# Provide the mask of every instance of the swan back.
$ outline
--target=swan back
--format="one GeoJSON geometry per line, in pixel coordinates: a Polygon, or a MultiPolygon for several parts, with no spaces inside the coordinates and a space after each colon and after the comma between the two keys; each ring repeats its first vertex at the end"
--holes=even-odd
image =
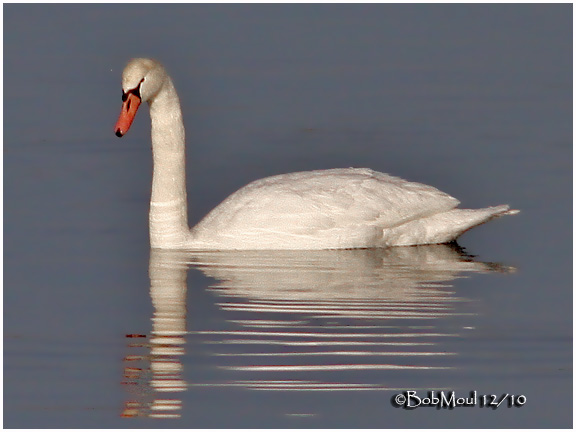
{"type": "Polygon", "coordinates": [[[199,248],[218,249],[327,249],[387,246],[385,234],[387,230],[414,220],[449,211],[457,206],[459,201],[431,186],[412,182],[368,169],[347,168],[293,173],[270,177],[255,181],[234,193],[208,214],[192,231],[193,244],[199,248]]]}

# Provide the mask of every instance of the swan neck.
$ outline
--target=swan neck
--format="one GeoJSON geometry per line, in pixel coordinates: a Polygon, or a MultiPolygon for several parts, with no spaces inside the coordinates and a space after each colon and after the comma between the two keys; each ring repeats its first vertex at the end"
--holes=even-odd
{"type": "Polygon", "coordinates": [[[149,219],[151,248],[178,248],[184,246],[189,232],[187,220],[187,203],[185,165],[185,135],[180,104],[176,91],[171,81],[168,77],[161,90],[150,103],[151,131],[153,158],[153,175],[149,219]]]}

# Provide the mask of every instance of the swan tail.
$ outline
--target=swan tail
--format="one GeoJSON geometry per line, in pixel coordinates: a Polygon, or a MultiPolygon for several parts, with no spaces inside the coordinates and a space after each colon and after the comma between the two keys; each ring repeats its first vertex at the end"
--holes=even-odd
{"type": "Polygon", "coordinates": [[[520,210],[510,209],[508,204],[480,209],[453,209],[443,213],[439,213],[422,219],[411,221],[402,225],[389,229],[385,229],[383,235],[383,239],[387,246],[404,246],[424,244],[438,244],[451,242],[470,229],[496,218],[507,215],[514,215],[519,213],[520,210]]]}

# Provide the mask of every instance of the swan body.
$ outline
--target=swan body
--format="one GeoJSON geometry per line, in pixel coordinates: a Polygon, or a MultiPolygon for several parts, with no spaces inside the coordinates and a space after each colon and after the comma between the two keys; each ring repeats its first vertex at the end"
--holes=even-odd
{"type": "Polygon", "coordinates": [[[480,209],[457,209],[459,201],[431,186],[408,181],[368,169],[350,168],[324,170],[283,174],[255,181],[235,192],[214,209],[190,231],[187,221],[187,206],[185,172],[185,136],[179,100],[173,84],[162,65],[152,59],[132,59],[123,71],[123,107],[114,131],[119,138],[127,132],[142,101],[149,102],[154,167],[149,217],[151,246],[155,248],[207,250],[290,249],[327,249],[364,248],[444,243],[452,241],[469,229],[499,216],[519,213],[505,205],[480,209]]]}

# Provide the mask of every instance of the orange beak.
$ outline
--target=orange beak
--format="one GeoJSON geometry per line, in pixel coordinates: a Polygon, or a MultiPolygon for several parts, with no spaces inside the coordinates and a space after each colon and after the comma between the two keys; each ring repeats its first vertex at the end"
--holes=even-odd
{"type": "Polygon", "coordinates": [[[127,93],[125,101],[123,103],[120,115],[114,129],[116,136],[121,137],[128,131],[134,119],[139,106],[141,103],[141,99],[133,93],[127,93]]]}

